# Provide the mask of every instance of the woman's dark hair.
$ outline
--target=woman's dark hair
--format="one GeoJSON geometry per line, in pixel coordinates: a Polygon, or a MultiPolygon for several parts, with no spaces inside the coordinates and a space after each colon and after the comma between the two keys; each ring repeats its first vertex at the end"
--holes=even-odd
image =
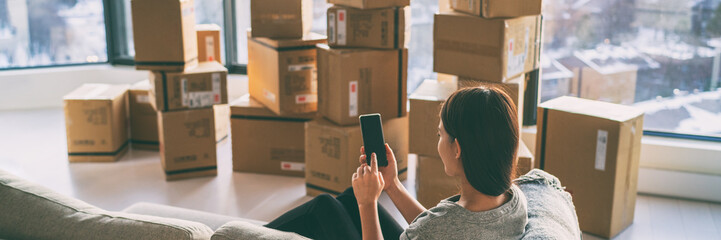
{"type": "Polygon", "coordinates": [[[516,164],[516,155],[519,138],[519,132],[516,107],[507,93],[494,86],[479,86],[481,87],[465,88],[454,92],[443,104],[440,115],[444,128],[450,136],[451,142],[457,138],[461,151],[460,156],[466,178],[475,189],[484,194],[492,196],[499,196],[509,189],[515,172],[516,164]]]}

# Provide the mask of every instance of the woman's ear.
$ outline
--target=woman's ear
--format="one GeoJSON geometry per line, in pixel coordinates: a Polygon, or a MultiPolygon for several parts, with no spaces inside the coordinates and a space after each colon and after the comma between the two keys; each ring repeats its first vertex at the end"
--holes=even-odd
{"type": "Polygon", "coordinates": [[[461,149],[457,138],[455,138],[452,144],[453,149],[455,154],[455,158],[458,159],[460,159],[461,155],[461,149]]]}

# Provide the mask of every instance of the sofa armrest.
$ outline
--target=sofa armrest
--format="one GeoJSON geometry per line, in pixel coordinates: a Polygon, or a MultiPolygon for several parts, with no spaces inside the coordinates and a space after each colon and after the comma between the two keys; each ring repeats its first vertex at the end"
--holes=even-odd
{"type": "Polygon", "coordinates": [[[155,216],[169,218],[180,219],[202,223],[214,230],[217,229],[227,223],[233,221],[242,221],[258,225],[262,225],[266,224],[265,222],[254,220],[228,216],[195,210],[158,204],[143,202],[134,204],[123,210],[123,212],[155,216]]]}
{"type": "Polygon", "coordinates": [[[264,227],[262,226],[243,221],[234,221],[225,224],[219,228],[211,238],[211,240],[223,240],[246,239],[269,240],[309,240],[309,239],[295,233],[281,231],[264,227]]]}

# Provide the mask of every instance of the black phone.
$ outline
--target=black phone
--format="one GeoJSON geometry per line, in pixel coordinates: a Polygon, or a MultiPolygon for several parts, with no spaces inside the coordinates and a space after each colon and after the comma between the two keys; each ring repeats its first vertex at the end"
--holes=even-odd
{"type": "Polygon", "coordinates": [[[381,115],[377,113],[372,114],[364,114],[359,117],[363,141],[367,164],[370,165],[371,163],[371,153],[376,153],[377,160],[378,166],[387,166],[388,162],[386,156],[386,150],[384,137],[383,132],[381,119],[381,115]]]}

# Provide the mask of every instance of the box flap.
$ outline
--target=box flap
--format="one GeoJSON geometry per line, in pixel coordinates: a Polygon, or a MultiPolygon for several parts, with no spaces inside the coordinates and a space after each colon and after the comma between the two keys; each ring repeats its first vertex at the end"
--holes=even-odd
{"type": "Polygon", "coordinates": [[[84,84],[70,93],[64,96],[63,100],[111,100],[123,94],[128,90],[129,86],[127,85],[98,84],[84,84]]]}
{"type": "Polygon", "coordinates": [[[640,109],[628,106],[616,104],[573,97],[563,96],[543,103],[538,107],[561,111],[607,119],[615,121],[624,122],[635,118],[644,114],[644,112],[640,109]]]}
{"type": "Polygon", "coordinates": [[[411,99],[425,100],[434,101],[443,101],[451,95],[457,89],[456,85],[451,82],[439,82],[435,80],[429,79],[425,79],[421,84],[409,97],[411,99]]]}
{"type": "Polygon", "coordinates": [[[266,46],[278,49],[281,48],[289,48],[298,47],[313,46],[317,44],[321,44],[326,43],[327,37],[324,35],[312,32],[303,36],[303,38],[299,39],[274,39],[262,37],[252,37],[251,31],[247,31],[248,37],[250,40],[258,42],[266,46]]]}

